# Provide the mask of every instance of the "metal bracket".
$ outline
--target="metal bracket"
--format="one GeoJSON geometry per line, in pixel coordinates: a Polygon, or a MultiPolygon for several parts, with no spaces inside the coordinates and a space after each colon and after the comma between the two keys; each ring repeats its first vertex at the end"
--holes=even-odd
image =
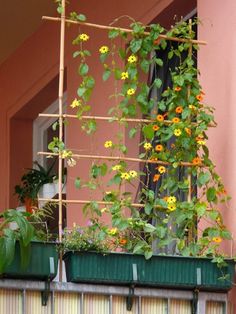
{"type": "Polygon", "coordinates": [[[55,271],[54,261],[54,257],[49,257],[49,264],[50,276],[49,276],[47,281],[45,281],[45,290],[41,291],[41,294],[42,306],[47,306],[47,304],[50,294],[50,284],[51,276],[54,275],[55,271]]]}
{"type": "Polygon", "coordinates": [[[132,283],[129,288],[129,293],[126,299],[126,305],[127,311],[131,311],[132,310],[134,294],[135,283],[138,281],[138,277],[137,264],[132,264],[132,276],[133,278],[132,283]]]}
{"type": "Polygon", "coordinates": [[[50,280],[49,278],[46,282],[45,280],[45,290],[41,291],[41,294],[42,306],[47,306],[48,298],[49,300],[50,290],[50,280]]]}

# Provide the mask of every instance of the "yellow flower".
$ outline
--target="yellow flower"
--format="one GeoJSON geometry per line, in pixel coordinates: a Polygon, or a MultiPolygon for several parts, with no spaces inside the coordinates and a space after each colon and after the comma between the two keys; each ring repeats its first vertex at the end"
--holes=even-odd
{"type": "Polygon", "coordinates": [[[102,46],[99,50],[100,53],[103,54],[107,53],[109,50],[110,49],[106,46],[102,46]]]}
{"type": "Polygon", "coordinates": [[[150,150],[152,147],[153,146],[149,143],[144,143],[143,147],[144,147],[145,150],[150,150]]]}
{"type": "Polygon", "coordinates": [[[112,170],[115,171],[119,171],[121,169],[121,165],[116,165],[112,167],[112,170]]]}
{"type": "Polygon", "coordinates": [[[130,171],[129,172],[130,177],[135,178],[139,175],[138,174],[136,171],[132,170],[130,171]]]}
{"type": "Polygon", "coordinates": [[[182,133],[180,129],[175,129],[174,131],[174,135],[178,137],[178,135],[179,137],[182,133]]]}
{"type": "Polygon", "coordinates": [[[72,152],[67,150],[63,150],[62,153],[61,157],[64,159],[68,157],[71,157],[72,156],[72,152]]]}
{"type": "Polygon", "coordinates": [[[101,209],[101,213],[107,212],[107,208],[105,207],[101,209]]]}
{"type": "Polygon", "coordinates": [[[135,89],[131,88],[127,90],[127,95],[131,96],[131,95],[135,94],[135,89]]]}
{"type": "Polygon", "coordinates": [[[166,168],[163,166],[159,166],[158,169],[158,171],[162,174],[166,172],[166,168]]]}
{"type": "Polygon", "coordinates": [[[115,235],[117,232],[117,228],[112,228],[107,232],[111,235],[115,235]]]}
{"type": "Polygon", "coordinates": [[[111,141],[106,141],[104,144],[105,149],[106,148],[109,148],[113,146],[113,142],[111,141]]]}
{"type": "Polygon", "coordinates": [[[206,142],[203,140],[199,140],[198,139],[197,144],[201,145],[205,145],[206,142]]]}
{"type": "Polygon", "coordinates": [[[86,41],[89,40],[89,36],[86,34],[84,33],[79,35],[79,39],[82,41],[86,41]]]}
{"type": "Polygon", "coordinates": [[[122,72],[121,75],[121,79],[124,80],[128,78],[129,78],[128,72],[122,72]]]}
{"type": "Polygon", "coordinates": [[[76,97],[71,104],[70,106],[73,108],[79,107],[81,104],[82,103],[78,100],[77,99],[76,97]]]}
{"type": "Polygon", "coordinates": [[[212,240],[213,242],[220,243],[222,242],[222,238],[218,237],[213,237],[212,240]]]}
{"type": "Polygon", "coordinates": [[[121,177],[122,179],[129,180],[130,178],[130,174],[126,172],[122,173],[121,172],[121,177]]]}
{"type": "Polygon", "coordinates": [[[176,203],[176,197],[174,196],[169,196],[167,199],[167,203],[169,204],[170,203],[176,203]]]}
{"type": "Polygon", "coordinates": [[[138,59],[137,56],[133,55],[130,55],[128,59],[129,64],[130,63],[134,63],[137,62],[138,59]]]}
{"type": "Polygon", "coordinates": [[[168,203],[168,210],[172,211],[176,210],[176,205],[173,203],[168,203]]]}
{"type": "Polygon", "coordinates": [[[192,105],[187,106],[190,108],[188,109],[195,110],[196,108],[196,106],[192,105]]]}

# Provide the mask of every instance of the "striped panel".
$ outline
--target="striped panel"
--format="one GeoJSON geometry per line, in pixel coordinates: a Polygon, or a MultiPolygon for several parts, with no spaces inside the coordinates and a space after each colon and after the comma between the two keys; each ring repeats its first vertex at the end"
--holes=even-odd
{"type": "Polygon", "coordinates": [[[209,301],[207,301],[206,306],[206,314],[225,314],[225,306],[223,302],[209,301]]]}
{"type": "Polygon", "coordinates": [[[22,314],[22,294],[20,291],[12,290],[4,290],[0,289],[0,313],[3,314],[13,314],[11,313],[18,314],[22,314]]]}
{"type": "Polygon", "coordinates": [[[41,292],[31,291],[27,291],[25,297],[26,297],[25,304],[26,310],[25,308],[25,313],[28,314],[51,314],[51,304],[50,295],[47,304],[47,306],[42,306],[41,292]]]}
{"type": "Polygon", "coordinates": [[[166,299],[152,298],[142,298],[141,307],[141,314],[155,313],[162,314],[167,314],[167,312],[168,304],[166,299]]]}
{"type": "Polygon", "coordinates": [[[134,298],[133,300],[133,304],[132,309],[131,311],[127,311],[126,298],[127,297],[117,296],[112,296],[112,314],[137,314],[138,312],[138,298],[134,298]]]}
{"type": "Polygon", "coordinates": [[[172,299],[170,301],[170,314],[190,314],[192,313],[191,306],[191,301],[188,300],[172,299]]]}
{"type": "Polygon", "coordinates": [[[109,296],[93,295],[88,294],[84,296],[84,306],[83,313],[80,314],[109,314],[109,296]]]}
{"type": "Polygon", "coordinates": [[[55,314],[80,314],[80,294],[76,293],[55,293],[54,298],[55,314]]]}

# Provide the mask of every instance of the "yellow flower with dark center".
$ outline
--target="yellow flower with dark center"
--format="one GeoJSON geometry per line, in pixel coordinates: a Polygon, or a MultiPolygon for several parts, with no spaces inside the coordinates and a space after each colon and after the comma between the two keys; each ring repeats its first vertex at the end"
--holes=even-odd
{"type": "Polygon", "coordinates": [[[179,123],[180,121],[181,120],[177,117],[174,117],[172,120],[173,123],[179,123]]]}
{"type": "Polygon", "coordinates": [[[173,203],[168,203],[168,209],[169,211],[173,211],[176,210],[176,205],[173,203]]]}
{"type": "Polygon", "coordinates": [[[130,174],[126,172],[122,173],[121,172],[121,177],[122,179],[129,180],[130,178],[130,174]]]}
{"type": "Polygon", "coordinates": [[[166,172],[166,168],[163,166],[159,166],[158,169],[159,173],[161,173],[162,174],[166,172]]]}
{"type": "Polygon", "coordinates": [[[175,129],[174,131],[174,135],[178,137],[179,136],[183,133],[182,132],[180,129],[175,129]]]}
{"type": "Polygon", "coordinates": [[[163,145],[159,144],[155,146],[155,150],[160,152],[161,151],[163,150],[163,145]]]}
{"type": "Polygon", "coordinates": [[[78,100],[77,99],[76,97],[71,104],[70,106],[73,108],[79,107],[81,104],[82,103],[78,100]]]}
{"type": "Polygon", "coordinates": [[[135,178],[139,175],[138,174],[135,170],[133,170],[129,171],[129,173],[130,177],[135,178]]]}
{"type": "Polygon", "coordinates": [[[130,96],[135,94],[135,89],[131,88],[127,90],[127,95],[129,95],[130,96]]]}
{"type": "Polygon", "coordinates": [[[222,238],[218,237],[214,237],[213,236],[212,241],[216,243],[221,243],[222,242],[222,238]]]}
{"type": "Polygon", "coordinates": [[[109,148],[113,146],[113,142],[111,141],[106,141],[104,144],[105,149],[106,148],[109,148]]]}
{"type": "Polygon", "coordinates": [[[86,34],[84,33],[79,35],[79,39],[82,41],[88,41],[89,40],[89,36],[86,34]]]}
{"type": "Polygon", "coordinates": [[[145,150],[150,150],[152,147],[151,143],[144,143],[143,147],[144,147],[145,150]]]}
{"type": "Polygon", "coordinates": [[[128,72],[122,72],[121,75],[121,80],[124,80],[129,78],[129,76],[128,72]]]}
{"type": "Polygon", "coordinates": [[[63,159],[70,157],[72,157],[72,152],[68,150],[63,150],[61,156],[63,159]]]}
{"type": "Polygon", "coordinates": [[[167,202],[168,204],[171,203],[176,203],[176,199],[177,200],[175,196],[170,196],[167,198],[167,202]]]}
{"type": "Polygon", "coordinates": [[[138,59],[137,56],[133,55],[130,55],[128,59],[129,64],[130,63],[134,63],[137,62],[138,59]]]}
{"type": "Polygon", "coordinates": [[[102,46],[101,48],[100,46],[99,52],[102,54],[104,54],[108,52],[109,50],[110,49],[106,46],[102,46]]]}

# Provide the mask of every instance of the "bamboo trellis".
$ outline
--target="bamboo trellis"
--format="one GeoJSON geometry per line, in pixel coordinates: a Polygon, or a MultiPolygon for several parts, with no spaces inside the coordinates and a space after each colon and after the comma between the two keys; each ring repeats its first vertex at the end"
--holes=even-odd
{"type": "MultiPolygon", "coordinates": [[[[42,18],[49,21],[60,22],[60,45],[59,80],[58,96],[59,102],[59,114],[39,114],[40,117],[54,117],[58,118],[59,128],[59,141],[62,141],[63,137],[63,122],[65,118],[77,118],[77,116],[63,113],[63,96],[64,74],[65,34],[65,27],[66,23],[77,25],[83,25],[83,26],[95,28],[103,30],[110,30],[117,29],[131,34],[132,29],[122,28],[117,28],[115,27],[76,21],[66,18],[65,12],[66,6],[65,4],[66,0],[62,0],[61,4],[62,10],[61,17],[59,18],[44,16],[42,18]]],[[[63,178],[63,159],[61,153],[42,152],[38,152],[38,154],[46,156],[59,156],[58,175],[58,189],[59,187],[58,199],[45,199],[41,198],[38,200],[49,201],[58,203],[59,209],[59,218],[58,222],[59,234],[59,242],[62,242],[62,208],[63,204],[89,204],[91,200],[71,200],[62,198],[63,178]]],[[[115,156],[84,155],[75,154],[73,152],[72,157],[80,159],[104,159],[109,161],[120,160],[134,162],[153,163],[163,165],[170,165],[170,163],[158,160],[145,160],[138,158],[115,156]]],[[[192,55],[192,46],[195,44],[206,45],[205,41],[181,38],[171,37],[164,35],[159,35],[159,39],[163,39],[178,42],[185,42],[190,43],[189,51],[189,55],[192,55]]],[[[140,124],[154,122],[155,120],[150,119],[112,118],[112,121],[130,123],[135,122],[140,124]]],[[[89,116],[81,116],[80,120],[87,120],[91,119],[103,121],[111,121],[111,117],[89,116]]],[[[189,186],[188,201],[191,201],[191,176],[188,176],[189,186]]],[[[192,163],[186,162],[182,162],[178,165],[188,167],[197,166],[192,163]]],[[[113,204],[113,202],[97,201],[98,204],[104,206],[109,206],[113,204]]],[[[142,208],[144,204],[135,203],[131,203],[130,206],[138,208],[142,208]]],[[[60,279],[62,278],[62,259],[60,259],[60,265],[59,269],[60,279]]],[[[173,122],[165,119],[164,123],[168,125],[173,122]]],[[[189,27],[191,33],[192,25],[190,20],[189,27]]],[[[214,127],[217,125],[211,122],[210,127],[214,127]]],[[[189,86],[187,98],[190,94],[190,88],[189,86]]],[[[191,122],[194,126],[197,123],[191,122]]],[[[148,31],[143,34],[148,35],[148,31]]],[[[162,207],[158,205],[154,207],[162,207]]],[[[200,164],[199,167],[204,166],[200,164]]]]}

